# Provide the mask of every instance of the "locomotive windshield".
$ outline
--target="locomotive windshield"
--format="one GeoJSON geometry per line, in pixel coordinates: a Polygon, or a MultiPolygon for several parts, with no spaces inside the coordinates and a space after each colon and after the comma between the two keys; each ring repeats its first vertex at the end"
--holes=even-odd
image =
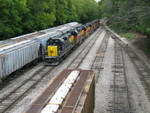
{"type": "Polygon", "coordinates": [[[60,51],[61,49],[62,51],[62,44],[60,40],[58,39],[49,39],[51,40],[47,41],[47,46],[58,46],[60,51]]]}
{"type": "Polygon", "coordinates": [[[73,29],[71,32],[72,35],[77,36],[78,32],[76,29],[73,29]]]}
{"type": "Polygon", "coordinates": [[[86,26],[82,26],[83,30],[86,30],[88,28],[86,26]]]}

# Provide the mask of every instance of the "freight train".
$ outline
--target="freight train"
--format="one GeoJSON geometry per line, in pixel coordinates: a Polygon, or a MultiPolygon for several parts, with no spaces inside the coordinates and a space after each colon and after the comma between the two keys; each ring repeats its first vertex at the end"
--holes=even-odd
{"type": "Polygon", "coordinates": [[[69,31],[67,32],[63,35],[59,36],[60,35],[52,37],[48,40],[46,45],[47,49],[46,53],[44,57],[44,61],[46,65],[58,65],[65,57],[66,59],[66,56],[70,54],[73,49],[80,45],[91,33],[96,30],[99,26],[100,25],[98,20],[96,21],[91,22],[93,23],[88,23],[85,25],[80,25],[76,27],[75,27],[69,31]]]}
{"type": "Polygon", "coordinates": [[[39,59],[43,60],[48,64],[52,64],[56,62],[56,65],[71,52],[74,48],[82,43],[84,39],[90,35],[100,24],[100,23],[101,22],[98,20],[91,22],[84,25],[74,22],[69,23],[55,27],[44,30],[39,31],[25,35],[24,35],[6,40],[0,42],[0,80],[2,80],[12,73],[26,65],[34,61],[39,59]]]}

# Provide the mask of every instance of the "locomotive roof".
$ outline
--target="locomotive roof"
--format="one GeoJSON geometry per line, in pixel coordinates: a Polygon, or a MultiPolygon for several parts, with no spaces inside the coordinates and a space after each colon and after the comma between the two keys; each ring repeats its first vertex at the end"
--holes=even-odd
{"type": "Polygon", "coordinates": [[[70,34],[72,33],[67,33],[65,34],[60,35],[56,35],[52,37],[49,37],[51,38],[47,41],[57,39],[63,41],[64,41],[64,37],[68,37],[69,34],[70,34]]]}

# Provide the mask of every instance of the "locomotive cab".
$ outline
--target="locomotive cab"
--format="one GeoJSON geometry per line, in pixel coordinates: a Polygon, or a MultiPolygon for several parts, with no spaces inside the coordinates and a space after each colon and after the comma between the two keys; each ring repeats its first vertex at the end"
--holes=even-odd
{"type": "Polygon", "coordinates": [[[59,53],[57,52],[61,51],[62,47],[61,41],[58,39],[52,39],[54,38],[50,39],[49,40],[47,43],[47,54],[50,58],[52,56],[55,57],[59,55],[59,53]]]}
{"type": "Polygon", "coordinates": [[[84,37],[87,37],[86,34],[87,27],[84,25],[83,24],[82,29],[83,29],[82,34],[84,37]]]}
{"type": "Polygon", "coordinates": [[[82,26],[82,27],[84,31],[84,37],[88,37],[90,35],[91,29],[90,23],[86,23],[88,24],[82,26]]]}
{"type": "Polygon", "coordinates": [[[89,36],[91,34],[92,30],[92,24],[91,23],[87,23],[85,26],[87,27],[86,31],[86,35],[89,36]]]}
{"type": "Polygon", "coordinates": [[[68,33],[60,37],[53,37],[48,40],[46,45],[47,47],[47,51],[44,58],[45,65],[58,65],[69,53],[72,48],[73,50],[74,44],[70,42],[71,34],[72,33],[68,33]]]}
{"type": "Polygon", "coordinates": [[[59,51],[61,50],[62,46],[62,45],[59,39],[50,38],[47,42],[46,45],[47,49],[46,47],[46,51],[44,59],[45,65],[49,65],[49,63],[56,62],[57,65],[57,60],[59,59],[58,55],[59,57],[59,51]]]}
{"type": "Polygon", "coordinates": [[[71,30],[71,33],[74,37],[74,44],[77,45],[81,44],[84,38],[83,37],[83,31],[82,26],[78,26],[80,27],[77,27],[71,30]]]}

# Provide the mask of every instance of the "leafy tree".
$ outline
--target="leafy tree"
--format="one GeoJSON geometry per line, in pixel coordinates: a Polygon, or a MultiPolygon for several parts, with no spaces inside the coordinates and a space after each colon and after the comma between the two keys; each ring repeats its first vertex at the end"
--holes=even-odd
{"type": "Polygon", "coordinates": [[[84,1],[82,0],[72,0],[76,10],[76,12],[79,18],[79,22],[83,22],[86,17],[87,19],[87,15],[85,14],[84,5],[84,1]]]}
{"type": "Polygon", "coordinates": [[[77,14],[76,9],[72,1],[73,0],[67,0],[67,5],[66,14],[67,18],[66,22],[78,21],[79,16],[77,14]]]}
{"type": "Polygon", "coordinates": [[[47,28],[54,25],[54,23],[56,19],[55,12],[56,12],[55,8],[56,8],[55,4],[55,0],[28,0],[28,6],[30,10],[30,14],[28,14],[29,18],[26,19],[26,23],[25,24],[26,29],[29,29],[29,32],[31,28],[32,32],[34,30],[38,30],[47,28]],[[30,25],[31,23],[31,27],[30,25]]]}
{"type": "Polygon", "coordinates": [[[48,28],[54,26],[67,23],[67,22],[76,21],[84,23],[92,20],[98,18],[99,14],[98,10],[98,3],[93,0],[0,0],[0,36],[0,40],[5,39],[23,34],[48,28]]]}
{"type": "Polygon", "coordinates": [[[149,36],[150,32],[149,33],[150,25],[150,1],[148,0],[103,0],[99,2],[100,10],[101,15],[108,17],[110,21],[109,22],[110,26],[111,26],[119,31],[125,31],[132,30],[140,32],[149,36]]]}
{"type": "Polygon", "coordinates": [[[67,17],[65,13],[67,8],[67,1],[65,0],[55,0],[56,2],[56,25],[63,24],[67,21],[67,17]]]}
{"type": "Polygon", "coordinates": [[[98,16],[98,9],[97,11],[98,7],[98,4],[93,0],[85,0],[84,3],[85,1],[84,7],[85,13],[87,16],[88,17],[84,20],[87,21],[91,21],[97,18],[98,16]]]}
{"type": "Polygon", "coordinates": [[[76,9],[77,14],[79,18],[79,22],[86,23],[84,22],[90,21],[94,19],[98,18],[98,4],[99,3],[95,2],[95,0],[73,0],[73,3],[76,9]]]}
{"type": "Polygon", "coordinates": [[[18,35],[22,33],[23,32],[22,27],[23,26],[20,26],[22,22],[22,17],[28,10],[28,9],[25,4],[26,0],[13,0],[15,1],[9,0],[0,0],[0,9],[1,9],[0,13],[1,17],[0,22],[0,37],[3,37],[0,39],[5,39],[16,35],[16,34],[18,35]]]}

